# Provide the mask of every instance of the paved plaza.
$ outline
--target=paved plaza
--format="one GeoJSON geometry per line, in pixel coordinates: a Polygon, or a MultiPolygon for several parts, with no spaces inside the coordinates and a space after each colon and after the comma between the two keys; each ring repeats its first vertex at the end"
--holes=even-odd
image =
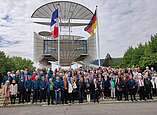
{"type": "Polygon", "coordinates": [[[16,107],[0,108],[0,115],[157,115],[157,103],[155,102],[152,102],[148,103],[126,103],[108,104],[89,104],[85,105],[81,104],[80,105],[78,104],[70,106],[68,105],[64,105],[44,106],[33,105],[27,106],[16,107]]]}

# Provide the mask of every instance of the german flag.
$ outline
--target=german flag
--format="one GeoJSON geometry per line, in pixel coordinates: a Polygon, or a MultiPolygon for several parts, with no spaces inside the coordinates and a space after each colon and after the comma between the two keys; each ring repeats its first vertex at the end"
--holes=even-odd
{"type": "Polygon", "coordinates": [[[86,31],[91,35],[93,35],[95,32],[96,26],[97,24],[96,23],[97,19],[96,14],[96,9],[95,12],[90,22],[89,23],[84,29],[86,31]]]}

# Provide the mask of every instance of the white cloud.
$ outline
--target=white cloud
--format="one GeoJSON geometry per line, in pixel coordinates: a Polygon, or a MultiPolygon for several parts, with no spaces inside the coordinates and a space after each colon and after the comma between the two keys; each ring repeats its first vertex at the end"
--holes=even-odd
{"type": "MultiPolygon", "coordinates": [[[[157,33],[157,6],[156,8],[157,0],[72,0],[70,1],[78,2],[90,8],[94,12],[96,4],[99,6],[98,9],[100,29],[101,56],[103,57],[109,52],[114,57],[118,57],[123,56],[124,53],[130,45],[136,46],[137,44],[141,42],[143,43],[149,39],[151,34],[157,33]]],[[[6,51],[8,54],[21,56],[33,59],[33,32],[43,30],[43,28],[48,31],[49,27],[42,26],[32,23],[31,16],[35,9],[44,4],[52,1],[48,0],[0,0],[0,36],[8,36],[4,39],[11,41],[18,41],[20,44],[13,44],[9,48],[8,46],[0,47],[0,50],[6,51]],[[4,20],[5,16],[9,16],[9,21],[4,20]]],[[[82,35],[87,37],[88,33],[83,33],[82,35]]],[[[77,34],[81,34],[80,30],[77,34]]]]}

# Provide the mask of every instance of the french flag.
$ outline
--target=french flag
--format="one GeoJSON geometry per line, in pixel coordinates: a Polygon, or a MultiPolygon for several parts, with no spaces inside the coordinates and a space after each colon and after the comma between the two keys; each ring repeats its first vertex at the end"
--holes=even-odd
{"type": "Polygon", "coordinates": [[[57,9],[52,13],[50,26],[53,38],[55,39],[58,38],[59,34],[58,20],[58,9],[57,9]]]}

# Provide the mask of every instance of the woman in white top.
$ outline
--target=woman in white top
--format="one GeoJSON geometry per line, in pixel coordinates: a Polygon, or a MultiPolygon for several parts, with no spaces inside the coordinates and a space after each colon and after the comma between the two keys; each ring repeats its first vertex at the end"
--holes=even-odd
{"type": "Polygon", "coordinates": [[[17,85],[15,80],[13,80],[11,85],[10,86],[11,100],[11,104],[15,104],[15,102],[17,94],[17,85]]]}

